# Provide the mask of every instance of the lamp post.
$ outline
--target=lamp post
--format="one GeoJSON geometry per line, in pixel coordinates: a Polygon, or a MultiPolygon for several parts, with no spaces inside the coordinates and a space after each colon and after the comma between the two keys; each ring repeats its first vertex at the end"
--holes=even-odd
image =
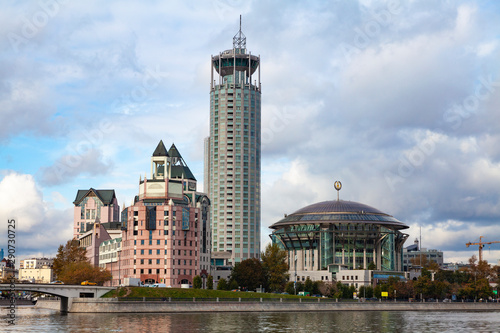
{"type": "Polygon", "coordinates": [[[297,283],[297,256],[295,253],[294,262],[295,275],[294,278],[294,287],[295,295],[297,295],[297,285],[296,287],[297,283]]]}
{"type": "Polygon", "coordinates": [[[120,253],[121,255],[121,249],[117,251],[118,255],[118,261],[119,267],[118,271],[119,275],[119,283],[118,285],[120,288],[121,284],[121,258],[120,253]]]}

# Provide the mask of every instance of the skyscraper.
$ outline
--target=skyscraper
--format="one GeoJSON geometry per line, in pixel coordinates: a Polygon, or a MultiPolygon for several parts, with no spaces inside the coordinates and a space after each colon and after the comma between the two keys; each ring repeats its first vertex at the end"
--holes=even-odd
{"type": "Polygon", "coordinates": [[[210,136],[206,151],[210,156],[204,160],[208,178],[205,182],[209,187],[203,190],[208,193],[212,204],[212,251],[232,253],[230,261],[233,264],[249,258],[258,258],[260,254],[260,228],[261,206],[260,192],[261,184],[261,102],[260,57],[247,52],[245,35],[241,32],[241,16],[240,18],[240,29],[233,39],[233,48],[211,57],[210,114],[210,136]],[[215,70],[217,78],[213,79],[215,70]]]}

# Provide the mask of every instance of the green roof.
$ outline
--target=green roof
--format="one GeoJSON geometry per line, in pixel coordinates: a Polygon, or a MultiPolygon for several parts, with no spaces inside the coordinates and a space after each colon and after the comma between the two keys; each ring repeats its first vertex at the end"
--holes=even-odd
{"type": "Polygon", "coordinates": [[[89,193],[93,192],[101,201],[104,205],[108,205],[112,203],[113,199],[117,196],[115,196],[115,191],[113,190],[98,190],[91,188],[88,190],[78,190],[77,195],[74,202],[72,203],[76,204],[80,203],[89,193]]]}
{"type": "Polygon", "coordinates": [[[179,166],[173,166],[171,167],[171,171],[170,178],[176,179],[175,178],[179,179],[183,178],[186,179],[195,180],[196,182],[196,179],[190,170],[187,166],[177,165],[179,166]]]}
{"type": "Polygon", "coordinates": [[[182,159],[182,157],[180,153],[177,149],[175,145],[173,143],[168,152],[168,153],[170,157],[177,157],[182,159]]]}
{"type": "Polygon", "coordinates": [[[176,178],[180,179],[181,178],[188,179],[197,181],[196,179],[183,159],[180,153],[173,143],[168,152],[169,156],[172,158],[172,162],[170,178],[176,178]]]}
{"type": "Polygon", "coordinates": [[[165,147],[162,140],[161,139],[153,154],[153,156],[169,156],[165,147]]]}

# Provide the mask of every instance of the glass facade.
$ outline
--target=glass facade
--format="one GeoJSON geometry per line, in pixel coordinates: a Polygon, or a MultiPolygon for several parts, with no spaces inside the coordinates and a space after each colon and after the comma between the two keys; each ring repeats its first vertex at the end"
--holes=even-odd
{"type": "MultiPolygon", "coordinates": [[[[340,265],[347,269],[366,269],[372,263],[380,270],[391,271],[402,270],[402,246],[408,236],[399,230],[409,228],[393,217],[365,206],[369,210],[365,212],[357,211],[360,204],[352,203],[352,212],[321,211],[321,207],[311,205],[314,209],[297,212],[288,216],[271,226],[273,230],[271,237],[273,242],[288,251],[290,267],[297,270],[312,271],[331,270],[331,265],[340,265]]],[[[348,207],[350,202],[342,202],[342,208],[348,207]]],[[[326,202],[321,206],[326,207],[331,207],[331,202],[326,202]]]]}
{"type": "Polygon", "coordinates": [[[232,253],[230,262],[240,262],[248,258],[258,258],[260,254],[260,229],[261,203],[260,199],[261,167],[261,101],[260,80],[252,84],[252,75],[259,68],[260,58],[252,55],[243,48],[234,48],[212,57],[212,79],[210,97],[210,137],[205,154],[210,154],[205,160],[208,178],[207,190],[212,203],[211,221],[212,233],[212,250],[232,253]],[[218,81],[213,80],[214,69],[219,75],[218,81]]]}

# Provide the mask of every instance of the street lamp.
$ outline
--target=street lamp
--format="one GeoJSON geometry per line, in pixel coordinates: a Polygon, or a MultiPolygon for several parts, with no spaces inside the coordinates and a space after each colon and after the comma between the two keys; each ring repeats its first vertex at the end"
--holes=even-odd
{"type": "Polygon", "coordinates": [[[295,253],[294,262],[295,275],[294,278],[294,287],[295,295],[297,295],[297,285],[296,287],[297,283],[297,256],[295,253]]]}
{"type": "Polygon", "coordinates": [[[118,255],[118,261],[119,267],[118,271],[119,275],[119,288],[121,285],[121,258],[120,253],[121,255],[121,249],[117,251],[118,255]]]}

